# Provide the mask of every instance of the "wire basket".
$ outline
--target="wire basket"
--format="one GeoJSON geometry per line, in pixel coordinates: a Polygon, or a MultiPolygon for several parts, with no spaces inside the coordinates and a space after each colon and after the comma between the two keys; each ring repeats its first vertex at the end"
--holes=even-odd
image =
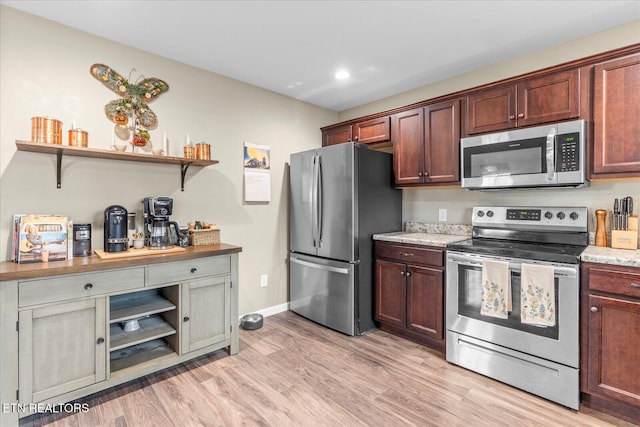
{"type": "Polygon", "coordinates": [[[220,243],[220,229],[189,229],[189,245],[193,246],[214,245],[220,243]]]}

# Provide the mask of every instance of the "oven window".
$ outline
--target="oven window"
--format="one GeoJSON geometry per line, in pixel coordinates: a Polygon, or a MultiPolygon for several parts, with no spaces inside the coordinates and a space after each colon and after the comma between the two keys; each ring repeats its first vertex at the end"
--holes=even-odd
{"type": "Polygon", "coordinates": [[[501,319],[488,316],[480,315],[482,296],[482,288],[481,283],[482,269],[479,267],[473,267],[465,265],[458,265],[458,314],[470,318],[530,333],[536,335],[558,340],[558,319],[560,308],[558,301],[558,278],[555,278],[554,283],[555,289],[556,321],[554,327],[542,327],[526,324],[522,324],[520,318],[520,310],[521,306],[520,301],[520,273],[511,271],[512,302],[512,310],[509,314],[507,319],[501,319]]]}
{"type": "Polygon", "coordinates": [[[546,173],[546,138],[535,138],[531,139],[513,142],[491,144],[473,147],[465,148],[463,153],[464,157],[464,178],[474,178],[507,175],[516,175],[546,173]]]}

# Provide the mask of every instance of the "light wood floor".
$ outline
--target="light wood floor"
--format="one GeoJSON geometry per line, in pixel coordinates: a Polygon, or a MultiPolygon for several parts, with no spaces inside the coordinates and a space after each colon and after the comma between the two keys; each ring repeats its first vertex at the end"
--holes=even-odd
{"type": "Polygon", "coordinates": [[[360,337],[348,337],[317,325],[288,311],[266,318],[261,330],[241,331],[240,353],[232,357],[221,351],[185,364],[100,393],[80,402],[88,403],[89,412],[69,415],[36,415],[21,421],[21,426],[151,426],[155,427],[224,426],[471,426],[626,426],[633,425],[586,408],[576,412],[450,364],[439,354],[424,347],[380,331],[375,331],[360,337]]]}

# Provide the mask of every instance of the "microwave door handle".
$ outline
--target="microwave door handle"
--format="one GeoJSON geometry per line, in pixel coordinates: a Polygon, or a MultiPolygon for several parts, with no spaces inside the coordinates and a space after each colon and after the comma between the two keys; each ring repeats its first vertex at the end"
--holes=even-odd
{"type": "Polygon", "coordinates": [[[546,146],[546,154],[547,176],[547,180],[551,181],[555,180],[555,133],[551,132],[547,135],[546,146]]]}

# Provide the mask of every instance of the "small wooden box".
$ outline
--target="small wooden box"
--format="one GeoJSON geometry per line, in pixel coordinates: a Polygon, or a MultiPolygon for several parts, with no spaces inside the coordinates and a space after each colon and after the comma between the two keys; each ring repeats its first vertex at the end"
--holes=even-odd
{"type": "Polygon", "coordinates": [[[638,248],[638,216],[633,216],[628,218],[628,222],[629,230],[611,230],[611,247],[613,248],[630,249],[634,250],[638,248]]]}

